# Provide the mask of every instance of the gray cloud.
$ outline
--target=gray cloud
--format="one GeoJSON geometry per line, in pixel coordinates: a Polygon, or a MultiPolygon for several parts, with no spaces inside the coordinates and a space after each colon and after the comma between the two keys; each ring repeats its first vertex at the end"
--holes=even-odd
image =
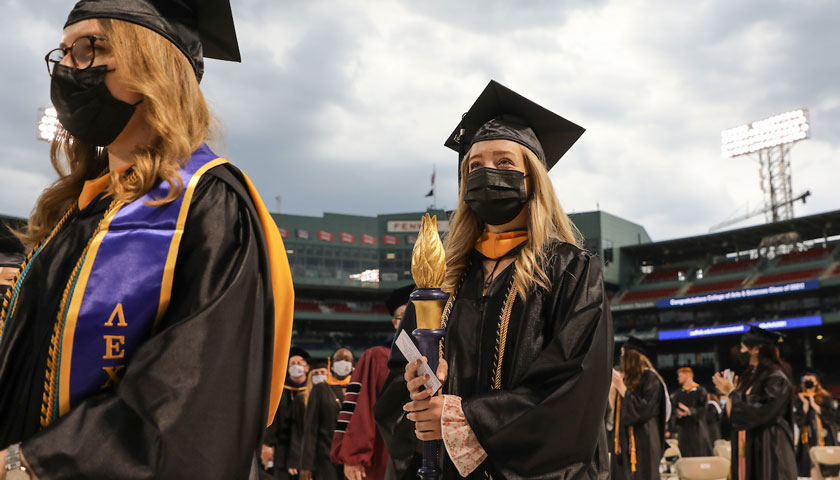
{"type": "MultiPolygon", "coordinates": [[[[233,3],[243,58],[242,65],[209,60],[202,88],[220,122],[219,150],[252,177],[270,207],[276,194],[283,197],[283,212],[316,215],[326,211],[367,215],[424,209],[432,167],[436,166],[439,204],[455,206],[455,154],[441,147],[443,140],[489,79],[494,78],[587,127],[587,133],[550,174],[567,211],[589,211],[597,206],[645,225],[655,239],[701,233],[738,210],[760,202],[755,166],[746,159],[721,159],[719,151],[719,130],[803,105],[811,110],[814,138],[794,148],[795,187],[814,190],[810,204],[796,209],[801,214],[838,208],[838,198],[826,172],[835,170],[840,147],[840,97],[835,86],[840,67],[829,55],[840,36],[833,24],[840,13],[840,5],[829,1],[791,2],[619,2],[520,2],[283,2],[245,0],[233,3]]],[[[55,42],[69,6],[67,1],[8,2],[0,19],[0,26],[10,37],[23,38],[21,50],[2,50],[0,136],[0,213],[26,215],[39,192],[52,178],[46,144],[34,140],[37,109],[49,101],[49,83],[41,57],[55,42]]]]}

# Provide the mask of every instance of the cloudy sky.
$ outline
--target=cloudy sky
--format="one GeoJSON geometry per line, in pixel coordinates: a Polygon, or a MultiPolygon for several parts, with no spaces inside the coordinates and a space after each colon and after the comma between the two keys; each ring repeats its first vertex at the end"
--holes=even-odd
{"type": "MultiPolygon", "coordinates": [[[[559,198],[569,213],[601,209],[644,225],[655,240],[704,233],[713,225],[761,204],[757,165],[747,157],[725,159],[720,156],[720,130],[801,107],[809,108],[813,137],[792,149],[794,192],[811,189],[808,204],[795,206],[797,216],[839,209],[838,178],[840,155],[840,67],[835,50],[840,43],[840,3],[832,0],[699,1],[689,2],[629,0],[579,1],[337,1],[232,0],[243,64],[208,61],[202,86],[218,120],[217,150],[245,170],[255,181],[267,204],[275,210],[280,196],[282,213],[320,215],[323,211],[366,215],[424,210],[432,168],[437,170],[438,205],[449,209],[456,203],[456,155],[441,144],[490,79],[496,80],[585,127],[588,131],[550,173],[559,198]]],[[[35,140],[38,109],[49,103],[49,80],[42,56],[56,45],[72,0],[1,0],[0,27],[5,39],[0,54],[0,213],[26,217],[40,191],[55,178],[48,161],[48,144],[35,140]]]]}

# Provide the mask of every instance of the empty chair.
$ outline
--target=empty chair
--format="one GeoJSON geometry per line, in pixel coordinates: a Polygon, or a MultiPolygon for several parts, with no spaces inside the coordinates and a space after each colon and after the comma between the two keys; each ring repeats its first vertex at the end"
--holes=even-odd
{"type": "MultiPolygon", "coordinates": [[[[834,446],[813,446],[809,452],[813,464],[818,468],[816,469],[818,476],[820,473],[819,466],[829,466],[840,465],[840,447],[834,446]]],[[[820,474],[815,480],[820,480],[823,478],[820,474]]]]}
{"type": "Polygon", "coordinates": [[[677,458],[681,458],[681,454],[679,449],[677,445],[670,446],[669,444],[669,447],[664,451],[663,456],[664,459],[668,459],[676,457],[677,458]]]}
{"type": "Polygon", "coordinates": [[[714,452],[716,456],[724,458],[731,462],[731,449],[730,445],[726,444],[722,444],[714,446],[714,452]]]}
{"type": "Polygon", "coordinates": [[[675,463],[676,471],[680,480],[725,480],[728,476],[730,472],[730,462],[724,458],[717,456],[712,457],[690,457],[682,458],[675,463]]]}

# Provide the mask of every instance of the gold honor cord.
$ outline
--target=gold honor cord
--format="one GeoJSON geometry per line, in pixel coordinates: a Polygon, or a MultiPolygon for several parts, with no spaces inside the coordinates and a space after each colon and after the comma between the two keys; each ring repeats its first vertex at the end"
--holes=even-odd
{"type": "Polygon", "coordinates": [[[123,203],[113,200],[109,206],[87,243],[70,276],[63,292],[48,353],[45,384],[41,412],[41,426],[45,428],[50,425],[55,418],[54,414],[56,377],[58,373],[59,351],[59,343],[62,337],[67,309],[67,302],[72,287],[86,257],[93,241],[117,211],[122,207],[123,203]]]}
{"type": "MultiPolygon", "coordinates": [[[[512,308],[517,295],[517,290],[514,286],[514,278],[512,278],[507,290],[505,301],[500,315],[497,327],[495,356],[493,369],[494,373],[491,386],[492,391],[501,389],[502,373],[502,369],[510,317],[512,312],[512,308]]],[[[447,323],[453,307],[457,293],[464,280],[465,274],[459,283],[459,287],[452,294],[446,304],[442,318],[442,328],[446,328],[447,323]]],[[[484,474],[486,479],[493,480],[493,477],[485,469],[484,474]]],[[[441,342],[440,351],[441,358],[443,356],[443,342],[441,342]]],[[[469,271],[469,265],[465,271],[469,271]]]]}
{"type": "Polygon", "coordinates": [[[15,299],[15,304],[10,304],[11,295],[24,281],[29,265],[34,258],[55,236],[65,223],[75,209],[75,203],[63,216],[57,223],[51,232],[34,248],[28,253],[27,257],[21,265],[9,289],[0,303],[0,339],[2,339],[2,333],[4,329],[6,320],[14,315],[18,296],[15,299]]]}

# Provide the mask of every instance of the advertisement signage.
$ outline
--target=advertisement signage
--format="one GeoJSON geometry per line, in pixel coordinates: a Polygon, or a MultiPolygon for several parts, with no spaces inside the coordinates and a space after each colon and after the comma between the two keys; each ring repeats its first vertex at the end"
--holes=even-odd
{"type": "Polygon", "coordinates": [[[767,330],[779,330],[819,326],[823,324],[822,316],[812,316],[755,322],[751,322],[747,324],[735,324],[687,329],[658,331],[658,340],[673,340],[728,335],[741,334],[745,332],[749,329],[749,325],[754,325],[767,330]]]}
{"type": "Polygon", "coordinates": [[[797,282],[785,284],[759,287],[693,296],[689,297],[662,299],[657,301],[657,308],[666,308],[697,305],[702,304],[715,303],[732,300],[736,300],[795,292],[800,291],[811,290],[819,288],[819,281],[815,279],[802,282],[797,282]]]}

